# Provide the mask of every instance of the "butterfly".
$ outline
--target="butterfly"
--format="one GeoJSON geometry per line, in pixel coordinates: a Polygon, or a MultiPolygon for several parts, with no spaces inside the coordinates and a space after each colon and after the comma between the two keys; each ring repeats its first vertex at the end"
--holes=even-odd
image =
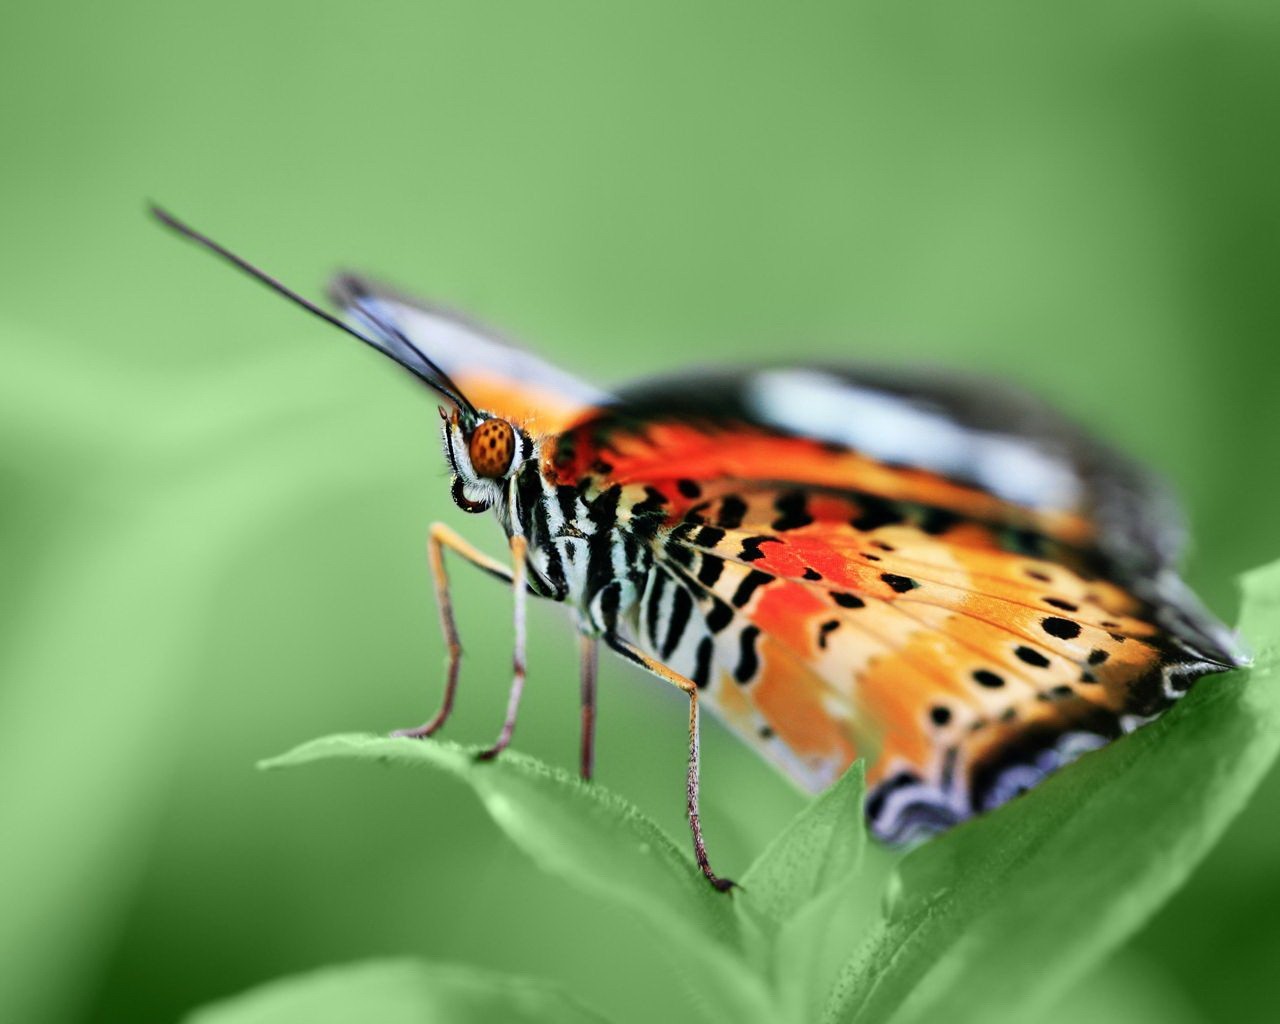
{"type": "Polygon", "coordinates": [[[688,695],[686,801],[696,863],[717,890],[733,886],[711,869],[699,819],[699,724],[702,705],[806,790],[819,793],[859,757],[868,765],[865,813],[871,833],[891,844],[910,844],[1009,801],[1078,756],[1150,721],[1184,694],[1197,678],[1247,663],[1234,635],[1205,610],[1176,574],[1183,533],[1175,503],[1155,476],[1032,399],[993,382],[869,368],[779,366],[650,380],[612,392],[597,389],[460,317],[351,275],[338,276],[329,290],[340,317],[315,304],[158,208],[159,220],[326,321],[393,359],[435,393],[454,503],[466,513],[494,513],[508,540],[507,558],[489,557],[441,522],[429,528],[429,558],[449,659],[440,707],[424,724],[397,734],[426,738],[446,724],[458,688],[461,648],[452,608],[446,559],[459,558],[509,585],[513,596],[514,669],[504,723],[481,759],[497,757],[513,737],[525,679],[525,606],[530,595],[567,605],[580,638],[581,776],[593,776],[597,650],[600,643],[688,695]]]}

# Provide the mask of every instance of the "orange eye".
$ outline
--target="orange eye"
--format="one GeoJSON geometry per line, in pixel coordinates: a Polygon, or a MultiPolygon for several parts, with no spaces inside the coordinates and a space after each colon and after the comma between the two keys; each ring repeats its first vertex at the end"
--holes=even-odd
{"type": "Polygon", "coordinates": [[[474,472],[480,477],[493,479],[502,478],[511,465],[515,447],[514,431],[510,424],[500,419],[490,419],[481,423],[475,430],[469,442],[469,456],[474,472]]]}

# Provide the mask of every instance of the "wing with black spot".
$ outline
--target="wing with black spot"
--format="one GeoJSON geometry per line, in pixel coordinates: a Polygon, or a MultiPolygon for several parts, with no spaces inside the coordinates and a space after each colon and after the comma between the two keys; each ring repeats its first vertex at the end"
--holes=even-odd
{"type": "Polygon", "coordinates": [[[547,447],[548,473],[589,493],[621,487],[623,508],[644,506],[656,563],[631,625],[641,646],[696,682],[725,721],[808,789],[821,790],[857,756],[869,759],[869,818],[876,833],[890,841],[908,841],[997,805],[1076,756],[1146,722],[1182,695],[1196,678],[1241,663],[1230,634],[1184,593],[1171,597],[1173,535],[1154,525],[1166,516],[1164,491],[1142,470],[1022,398],[978,408],[936,388],[898,392],[859,377],[857,401],[839,402],[853,384],[830,371],[820,387],[808,371],[770,371],[635,392],[580,419],[547,447]],[[1147,542],[1129,551],[1117,530],[1129,504],[1147,542]],[[792,400],[811,399],[803,416],[778,411],[791,374],[792,400]]]}
{"type": "Polygon", "coordinates": [[[926,507],[878,501],[863,505],[853,495],[737,483],[700,487],[699,499],[680,509],[680,521],[655,541],[660,556],[635,624],[642,645],[703,687],[709,701],[734,729],[811,790],[825,788],[857,755],[869,758],[869,818],[876,833],[889,841],[908,841],[997,805],[1038,781],[1059,765],[1151,719],[1182,695],[1198,676],[1228,668],[1161,629],[1148,603],[1119,585],[1093,576],[1075,551],[1053,546],[1028,556],[996,528],[966,520],[935,521],[926,507]]]}
{"type": "Polygon", "coordinates": [[[612,467],[608,478],[621,483],[742,480],[854,491],[870,497],[911,503],[1025,536],[1028,551],[1045,542],[1070,546],[1082,555],[1090,571],[1135,592],[1150,605],[1161,626],[1214,659],[1237,664],[1244,660],[1237,641],[1178,580],[1176,564],[1185,535],[1180,512],[1167,487],[1157,476],[1026,394],[997,382],[868,368],[857,370],[822,367],[763,369],[650,382],[621,391],[614,401],[583,414],[561,437],[559,456],[567,476],[601,462],[612,467]]]}

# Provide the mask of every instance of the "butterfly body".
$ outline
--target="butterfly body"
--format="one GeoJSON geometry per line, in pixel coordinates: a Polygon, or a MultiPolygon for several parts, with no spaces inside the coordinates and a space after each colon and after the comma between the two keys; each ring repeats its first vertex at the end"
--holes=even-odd
{"type": "MultiPolygon", "coordinates": [[[[444,396],[443,437],[455,504],[467,512],[496,512],[516,561],[508,570],[441,527],[432,533],[432,562],[451,661],[442,711],[412,735],[430,735],[449,715],[460,656],[442,561],[446,547],[515,585],[516,677],[498,750],[510,740],[523,682],[523,595],[527,592],[571,607],[583,644],[583,773],[590,774],[596,639],[688,693],[690,703],[689,811],[698,863],[712,881],[697,817],[698,707],[700,701],[803,788],[820,792],[859,757],[868,761],[866,814],[873,833],[892,843],[912,842],[1000,805],[1080,755],[1144,724],[1180,697],[1198,677],[1246,662],[1233,636],[1200,606],[1175,571],[1183,533],[1173,501],[1153,476],[1036,401],[1000,385],[870,368],[774,367],[647,382],[613,394],[596,389],[454,316],[345,275],[330,293],[347,318],[343,329],[390,356],[444,396]]],[[[166,221],[323,317],[333,318],[167,216],[166,221]]]]}

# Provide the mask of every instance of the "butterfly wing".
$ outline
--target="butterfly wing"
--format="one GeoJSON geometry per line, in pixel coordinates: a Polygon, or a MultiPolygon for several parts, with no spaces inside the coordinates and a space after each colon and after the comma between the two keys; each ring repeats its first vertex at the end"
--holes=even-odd
{"type": "Polygon", "coordinates": [[[609,401],[610,395],[542,360],[461,315],[415,299],[352,274],[341,274],[330,283],[329,296],[354,326],[366,334],[396,360],[412,369],[424,354],[445,372],[475,406],[504,418],[525,424],[540,432],[554,432],[592,408],[609,401]]]}
{"type": "Polygon", "coordinates": [[[999,804],[1074,756],[1144,722],[1179,696],[1197,676],[1239,663],[1230,635],[1170,581],[1180,533],[1166,493],[1153,478],[1030,400],[971,382],[960,385],[830,370],[778,370],[655,385],[629,394],[580,420],[558,439],[548,459],[563,481],[632,491],[637,507],[662,508],[662,527],[651,531],[656,564],[632,625],[637,643],[698,683],[724,719],[807,788],[822,789],[858,755],[869,759],[868,816],[877,835],[907,841],[999,804]]]}
{"type": "Polygon", "coordinates": [[[610,406],[585,414],[562,438],[557,455],[563,468],[588,469],[598,447],[608,448],[615,481],[730,476],[860,490],[867,494],[935,507],[939,513],[986,520],[1017,531],[1072,545],[1147,599],[1165,627],[1227,663],[1241,658],[1235,638],[1207,613],[1176,575],[1186,530],[1176,501],[1159,477],[1105,445],[1037,399],[1001,382],[917,372],[820,367],[767,369],[651,382],[620,393],[610,406]]]}

